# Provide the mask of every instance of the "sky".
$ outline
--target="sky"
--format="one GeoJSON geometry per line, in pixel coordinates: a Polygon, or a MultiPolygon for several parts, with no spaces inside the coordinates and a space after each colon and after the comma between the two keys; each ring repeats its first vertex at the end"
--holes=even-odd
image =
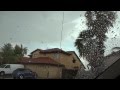
{"type": "MultiPolygon", "coordinates": [[[[80,32],[86,29],[87,29],[86,22],[86,20],[84,16],[85,11],[5,11],[0,11],[0,47],[1,47],[6,43],[11,43],[14,47],[17,43],[18,45],[22,44],[23,46],[28,48],[28,55],[34,50],[38,48],[40,49],[59,48],[60,48],[61,34],[61,30],[62,32],[62,37],[61,48],[66,51],[75,51],[79,57],[79,54],[76,48],[74,45],[75,40],[78,36],[80,32]],[[64,22],[63,19],[63,12],[64,12],[64,22]],[[62,28],[62,20],[63,22],[63,31],[62,28]]],[[[118,18],[116,19],[116,23],[114,24],[114,28],[110,28],[109,32],[106,34],[108,37],[107,41],[105,43],[106,48],[105,55],[107,55],[111,53],[111,51],[112,47],[116,46],[120,46],[120,34],[119,27],[120,27],[119,23],[120,18],[119,16],[120,12],[118,12],[118,18]]],[[[85,65],[89,63],[85,60],[80,59],[82,60],[82,61],[85,65]]]]}

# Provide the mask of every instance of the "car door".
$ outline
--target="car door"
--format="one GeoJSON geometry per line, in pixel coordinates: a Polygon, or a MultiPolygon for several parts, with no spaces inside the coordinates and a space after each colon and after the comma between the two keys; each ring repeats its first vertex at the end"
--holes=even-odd
{"type": "Polygon", "coordinates": [[[11,70],[10,65],[6,65],[5,69],[4,67],[5,71],[4,69],[5,73],[6,74],[11,74],[11,70]]]}

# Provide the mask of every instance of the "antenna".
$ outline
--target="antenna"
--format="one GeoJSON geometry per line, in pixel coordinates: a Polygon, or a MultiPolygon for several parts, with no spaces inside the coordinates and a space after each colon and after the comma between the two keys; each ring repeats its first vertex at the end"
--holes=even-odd
{"type": "Polygon", "coordinates": [[[61,49],[62,44],[62,35],[63,29],[64,17],[64,10],[63,12],[63,16],[62,25],[61,36],[60,47],[61,50],[62,48],[61,49]]]}
{"type": "MultiPolygon", "coordinates": [[[[62,35],[63,29],[64,17],[64,12],[63,10],[63,14],[62,27],[61,34],[60,47],[61,51],[62,50],[61,45],[62,47],[62,35]]],[[[59,54],[59,61],[58,68],[60,65],[60,52],[58,52],[59,54]]],[[[59,71],[58,72],[59,74],[59,71]]]]}

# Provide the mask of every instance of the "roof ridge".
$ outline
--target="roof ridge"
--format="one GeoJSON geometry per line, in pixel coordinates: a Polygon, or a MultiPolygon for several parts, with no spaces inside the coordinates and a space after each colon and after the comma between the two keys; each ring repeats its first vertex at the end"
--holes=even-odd
{"type": "Polygon", "coordinates": [[[49,49],[44,49],[46,50],[57,49],[61,49],[59,48],[53,48],[49,49]]]}

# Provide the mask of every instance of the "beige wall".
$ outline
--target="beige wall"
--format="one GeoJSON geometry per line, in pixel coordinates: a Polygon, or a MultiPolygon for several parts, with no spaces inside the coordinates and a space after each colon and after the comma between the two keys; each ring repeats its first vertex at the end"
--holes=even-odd
{"type": "Polygon", "coordinates": [[[27,64],[26,63],[25,68],[28,68],[37,73],[39,78],[48,79],[46,78],[53,79],[60,79],[62,76],[62,67],[60,67],[49,65],[33,64],[27,64]]]}
{"type": "Polygon", "coordinates": [[[61,64],[64,64],[67,69],[74,69],[74,67],[79,67],[80,69],[80,62],[76,59],[75,58],[76,62],[74,64],[73,61],[73,56],[71,55],[69,56],[61,53],[60,56],[60,60],[57,61],[60,61],[61,64]]]}
{"type": "Polygon", "coordinates": [[[82,65],[78,58],[74,54],[73,55],[67,55],[62,53],[49,53],[49,54],[43,54],[43,53],[39,53],[39,51],[37,51],[32,54],[32,58],[38,58],[38,57],[49,57],[57,61],[57,62],[60,62],[62,64],[65,65],[65,66],[67,69],[74,69],[74,67],[79,67],[80,68],[81,65],[82,65]],[[73,56],[76,61],[75,63],[73,63],[73,56]],[[58,54],[58,56],[56,54],[58,54]],[[60,58],[59,58],[60,55],[60,58]],[[56,56],[55,55],[56,55],[56,56]]]}
{"type": "Polygon", "coordinates": [[[82,62],[78,59],[76,55],[72,53],[72,58],[73,56],[76,61],[76,64],[74,64],[80,68],[83,66],[82,62]]]}
{"type": "Polygon", "coordinates": [[[32,58],[45,57],[47,56],[44,54],[40,54],[39,51],[35,51],[32,55],[32,58]]]}

